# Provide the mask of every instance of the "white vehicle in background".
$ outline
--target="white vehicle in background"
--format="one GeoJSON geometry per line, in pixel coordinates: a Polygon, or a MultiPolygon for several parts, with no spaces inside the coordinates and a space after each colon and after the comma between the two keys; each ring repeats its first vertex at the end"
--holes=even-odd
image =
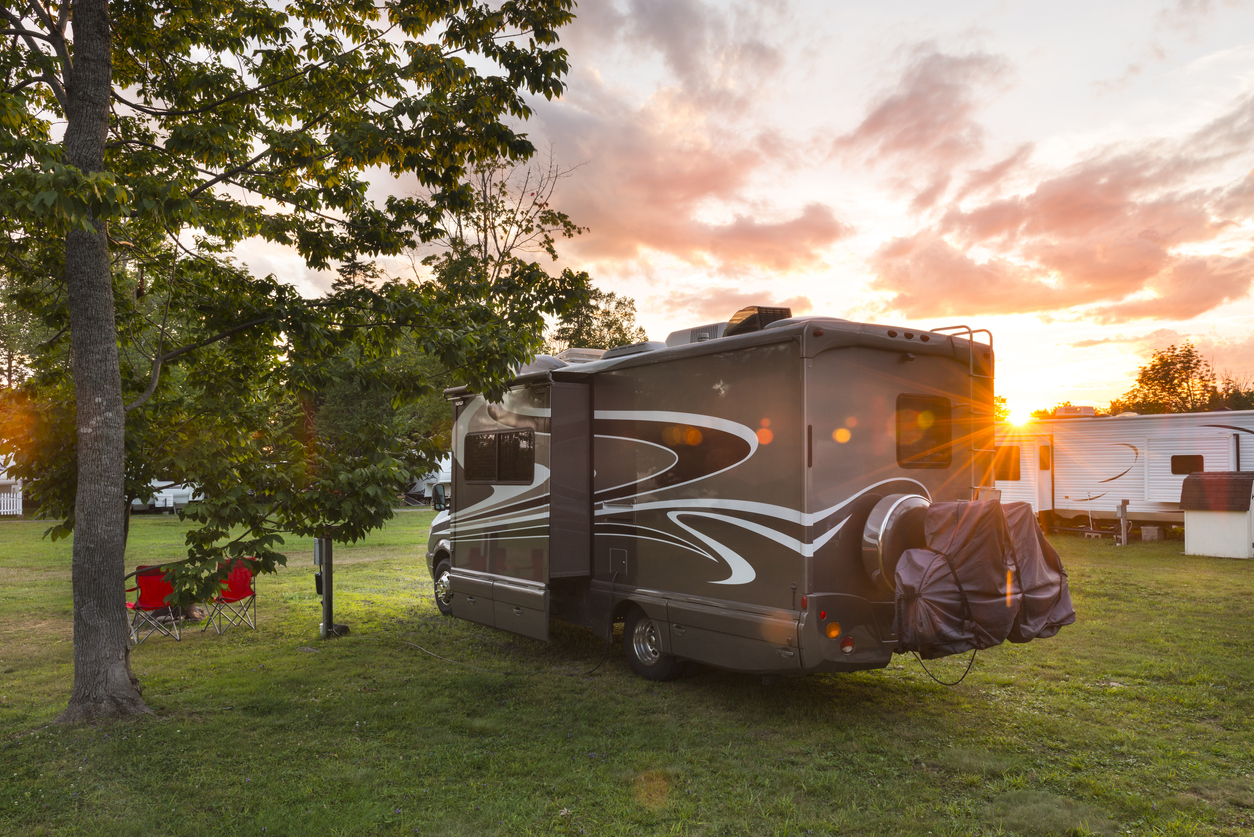
{"type": "Polygon", "coordinates": [[[435,486],[440,485],[445,485],[445,496],[447,496],[452,483],[452,457],[450,453],[441,459],[436,470],[426,475],[415,482],[406,493],[406,505],[413,505],[427,504],[431,503],[435,486]]]}
{"type": "Polygon", "coordinates": [[[199,498],[192,487],[165,481],[154,481],[150,486],[151,496],[147,498],[137,498],[132,501],[131,512],[157,512],[169,514],[175,513],[199,498]]]}
{"type": "Polygon", "coordinates": [[[1181,493],[1185,477],[1190,473],[1241,471],[1244,466],[1254,471],[1254,410],[1099,417],[1088,407],[1087,412],[1032,421],[1022,426],[999,423],[996,428],[995,483],[1004,502],[1029,502],[1045,524],[1084,526],[1117,519],[1122,502],[1127,500],[1127,517],[1138,522],[1182,525],[1181,493]]]}

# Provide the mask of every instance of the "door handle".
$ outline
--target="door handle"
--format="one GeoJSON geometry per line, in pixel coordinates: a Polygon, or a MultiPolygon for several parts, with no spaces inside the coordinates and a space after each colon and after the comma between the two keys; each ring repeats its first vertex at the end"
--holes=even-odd
{"type": "Polygon", "coordinates": [[[676,634],[683,635],[687,629],[682,626],[678,625],[674,625],[673,628],[676,634]]]}
{"type": "Polygon", "coordinates": [[[466,597],[468,605],[472,605],[473,606],[475,604],[476,600],[474,596],[468,596],[466,597]]]}
{"type": "Polygon", "coordinates": [[[523,616],[524,612],[522,607],[516,606],[513,609],[514,614],[519,617],[523,616]]]}

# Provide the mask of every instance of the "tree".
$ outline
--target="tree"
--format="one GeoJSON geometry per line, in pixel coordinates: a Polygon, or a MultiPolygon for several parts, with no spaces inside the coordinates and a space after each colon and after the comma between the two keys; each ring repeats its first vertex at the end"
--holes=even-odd
{"type": "Polygon", "coordinates": [[[16,388],[31,374],[31,363],[40,343],[50,338],[52,334],[39,326],[37,318],[20,306],[13,298],[12,284],[7,275],[0,271],[0,388],[16,388]]]}
{"type": "Polygon", "coordinates": [[[1135,386],[1121,397],[1110,402],[1109,413],[1115,415],[1127,411],[1145,414],[1205,411],[1215,407],[1220,396],[1211,364],[1200,355],[1192,343],[1186,342],[1178,347],[1174,344],[1163,350],[1155,350],[1149,363],[1139,368],[1135,386]]]}
{"type": "MultiPolygon", "coordinates": [[[[533,145],[512,126],[531,113],[525,95],[557,95],[567,63],[555,30],[571,19],[571,0],[516,0],[492,6],[446,0],[273,4],[257,0],[216,0],[154,4],[145,0],[23,0],[0,9],[5,39],[0,50],[0,224],[5,241],[2,266],[24,291],[39,295],[47,323],[60,329],[49,350],[73,361],[58,395],[74,405],[72,436],[50,425],[45,436],[66,468],[43,480],[41,509],[65,511],[63,526],[73,526],[74,687],[63,721],[147,711],[130,668],[123,590],[129,428],[139,416],[184,408],[205,420],[176,422],[164,444],[171,466],[200,472],[207,499],[192,516],[203,525],[190,546],[202,569],[211,563],[232,523],[244,527],[272,569],[277,523],[351,538],[362,530],[346,523],[357,501],[338,452],[309,445],[305,398],[335,377],[329,360],[355,346],[367,380],[386,380],[384,361],[407,333],[424,353],[487,393],[499,391],[511,367],[537,348],[542,314],[559,315],[578,291],[574,275],[550,276],[537,265],[514,261],[490,280],[466,253],[438,262],[430,282],[351,284],[325,299],[309,301],[270,277],[257,280],[220,258],[248,236],[295,248],[311,268],[394,253],[441,236],[440,220],[472,203],[467,167],[529,157],[533,145]],[[122,354],[131,344],[117,317],[132,321],[154,275],[167,284],[166,308],[150,336],[148,374],[123,377],[122,354]],[[382,173],[412,177],[431,191],[427,197],[371,199],[370,178],[382,173]],[[210,403],[181,400],[175,366],[196,366],[212,383],[197,386],[210,403]],[[222,387],[260,373],[282,393],[277,403],[222,387]],[[72,507],[54,481],[73,473],[72,507]]],[[[22,393],[23,417],[57,385],[46,378],[42,390],[22,393]]]]}
{"type": "Polygon", "coordinates": [[[1009,420],[1011,413],[1007,400],[1004,396],[995,396],[994,401],[995,421],[1005,421],[1009,420]]]}
{"type": "Polygon", "coordinates": [[[592,289],[586,304],[577,306],[561,317],[550,333],[547,346],[549,353],[556,354],[567,348],[601,348],[606,349],[648,341],[647,333],[635,323],[636,312],[634,299],[627,297],[618,297],[615,293],[592,289]]]}

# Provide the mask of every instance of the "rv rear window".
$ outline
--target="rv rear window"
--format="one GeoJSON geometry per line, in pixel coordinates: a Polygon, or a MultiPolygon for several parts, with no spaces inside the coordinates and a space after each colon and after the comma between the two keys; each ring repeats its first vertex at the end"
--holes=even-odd
{"type": "Polygon", "coordinates": [[[1173,455],[1171,458],[1171,473],[1174,475],[1184,475],[1204,471],[1204,457],[1201,455],[1173,455]]]}
{"type": "Polygon", "coordinates": [[[952,419],[949,399],[927,396],[902,394],[897,397],[896,426],[897,459],[900,466],[906,468],[947,468],[951,465],[952,419]]]}
{"type": "Polygon", "coordinates": [[[1021,454],[1020,446],[1015,445],[1011,446],[995,446],[994,464],[995,476],[995,481],[1017,481],[1021,480],[1020,461],[1021,454]]]}
{"type": "Polygon", "coordinates": [[[1039,449],[1039,469],[1043,471],[1047,471],[1051,469],[1052,449],[1050,445],[1041,445],[1039,449]]]}

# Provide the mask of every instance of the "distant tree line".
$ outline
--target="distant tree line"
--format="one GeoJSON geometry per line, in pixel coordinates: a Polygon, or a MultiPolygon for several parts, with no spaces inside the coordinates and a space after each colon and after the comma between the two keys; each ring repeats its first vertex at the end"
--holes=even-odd
{"type": "MultiPolygon", "coordinates": [[[[1211,363],[1202,356],[1190,341],[1177,346],[1173,344],[1164,349],[1154,351],[1150,361],[1139,368],[1135,385],[1120,397],[1112,400],[1105,411],[1098,410],[1098,415],[1118,415],[1122,413],[1155,414],[1254,409],[1254,382],[1247,376],[1238,376],[1230,372],[1217,373],[1211,363]]],[[[1031,412],[1034,418],[1050,418],[1057,407],[1072,406],[1068,400],[1050,410],[1042,409],[1031,412]]]]}

